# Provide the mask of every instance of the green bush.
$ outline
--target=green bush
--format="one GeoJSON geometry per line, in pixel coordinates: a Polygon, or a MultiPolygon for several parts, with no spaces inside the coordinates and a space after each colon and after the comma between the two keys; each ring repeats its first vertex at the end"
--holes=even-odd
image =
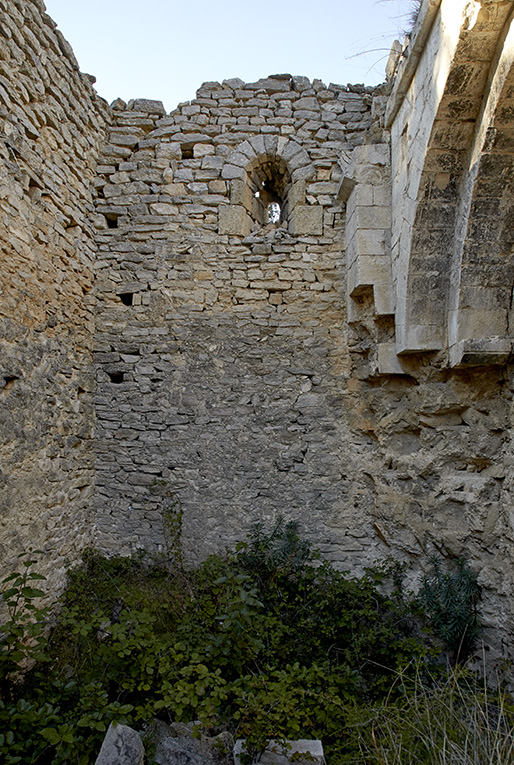
{"type": "Polygon", "coordinates": [[[31,562],[22,574],[9,577],[6,599],[12,611],[3,633],[1,681],[5,690],[0,707],[0,755],[6,763],[85,763],[94,758],[111,719],[137,726],[154,717],[178,721],[199,720],[212,729],[225,728],[247,739],[250,753],[259,751],[268,739],[321,737],[331,762],[346,762],[359,755],[360,739],[350,724],[356,711],[402,698],[405,688],[394,682],[399,672],[406,680],[429,663],[434,652],[420,628],[415,605],[401,592],[401,567],[395,564],[370,569],[361,580],[351,579],[324,562],[299,535],[297,525],[279,520],[270,532],[255,526],[247,540],[225,555],[213,556],[196,569],[187,570],[175,560],[172,566],[152,562],[145,556],[105,558],[89,550],[80,567],[69,571],[68,587],[61,600],[58,620],[49,636],[43,629],[48,614],[34,605],[41,593],[31,587],[31,562]],[[21,679],[20,668],[27,669],[27,660],[35,664],[21,679]]]}

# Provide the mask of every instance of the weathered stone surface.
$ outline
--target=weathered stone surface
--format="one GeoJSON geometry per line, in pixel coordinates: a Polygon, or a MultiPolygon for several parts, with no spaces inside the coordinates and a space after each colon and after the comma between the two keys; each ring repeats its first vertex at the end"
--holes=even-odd
{"type": "Polygon", "coordinates": [[[94,765],[143,765],[144,755],[144,748],[139,734],[131,728],[122,724],[114,725],[111,723],[108,729],[100,751],[94,765]]]}
{"type": "Polygon", "coordinates": [[[68,45],[36,3],[3,0],[2,12],[10,31],[3,40],[0,91],[0,373],[1,553],[9,570],[18,552],[30,545],[43,549],[52,589],[62,581],[65,558],[74,561],[92,540],[105,552],[165,548],[165,514],[178,501],[183,508],[185,550],[192,562],[241,538],[252,521],[272,522],[280,512],[296,520],[327,559],[352,572],[392,554],[421,569],[427,554],[466,555],[479,572],[485,595],[484,621],[501,631],[506,656],[511,651],[513,570],[512,349],[514,258],[511,178],[514,174],[512,112],[514,34],[509,29],[509,2],[452,0],[424,4],[407,49],[394,58],[398,66],[394,81],[375,90],[276,74],[248,85],[237,79],[204,83],[196,97],[166,116],[161,103],[140,99],[107,107],[78,68],[68,45]],[[32,56],[35,34],[42,54],[32,56]],[[279,221],[268,217],[279,204],[279,221]]]}
{"type": "Polygon", "coordinates": [[[249,235],[251,226],[251,221],[244,207],[236,205],[223,205],[219,207],[219,233],[232,235],[245,236],[249,235]]]}
{"type": "Polygon", "coordinates": [[[296,236],[311,235],[318,236],[323,233],[323,210],[320,206],[297,205],[292,213],[290,225],[291,233],[296,236]]]}
{"type": "MultiPolygon", "coordinates": [[[[324,752],[321,740],[309,739],[300,739],[293,741],[286,741],[284,745],[271,741],[259,757],[259,763],[263,763],[263,765],[288,765],[292,762],[298,762],[304,765],[307,763],[317,763],[317,765],[323,765],[324,761],[324,752]]],[[[245,744],[244,739],[238,739],[234,746],[234,761],[235,765],[240,765],[241,761],[241,755],[245,750],[245,744]]]]}
{"type": "Polygon", "coordinates": [[[232,765],[234,741],[231,735],[225,732],[213,737],[209,737],[201,732],[201,726],[197,726],[197,730],[194,734],[194,724],[173,723],[168,725],[161,721],[155,720],[147,731],[147,736],[153,751],[153,760],[160,765],[232,765]]]}
{"type": "Polygon", "coordinates": [[[0,476],[0,555],[3,575],[17,567],[17,554],[30,547],[45,551],[37,569],[49,578],[48,587],[54,591],[63,585],[67,560],[76,562],[84,546],[91,544],[93,533],[91,507],[94,467],[92,447],[94,377],[91,354],[92,346],[93,307],[90,295],[96,246],[91,221],[94,168],[111,114],[106,103],[95,94],[90,78],[80,73],[67,42],[47,22],[40,3],[15,3],[8,0],[1,5],[2,29],[12,28],[14,33],[2,38],[2,64],[10,79],[3,76],[0,91],[0,476]],[[34,54],[36,35],[41,49],[34,54]]]}

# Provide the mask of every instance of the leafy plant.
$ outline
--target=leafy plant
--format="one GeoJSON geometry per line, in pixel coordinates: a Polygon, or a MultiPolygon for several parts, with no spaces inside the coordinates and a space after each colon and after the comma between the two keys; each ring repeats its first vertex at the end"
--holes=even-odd
{"type": "Polygon", "coordinates": [[[49,763],[56,765],[79,765],[93,759],[111,719],[137,726],[157,716],[167,721],[200,720],[206,728],[226,729],[248,741],[247,757],[261,750],[269,739],[320,737],[333,764],[359,757],[360,740],[350,724],[355,711],[400,703],[417,666],[428,666],[433,652],[421,632],[413,604],[402,589],[403,567],[393,562],[371,569],[358,581],[325,564],[300,535],[297,524],[279,518],[270,531],[255,525],[246,540],[229,553],[212,556],[196,569],[186,569],[179,553],[170,560],[153,560],[143,554],[108,559],[88,550],[81,566],[71,570],[55,627],[49,637],[43,628],[46,613],[35,605],[42,592],[32,586],[32,563],[24,567],[25,572],[8,577],[5,599],[12,613],[4,629],[4,680],[6,691],[0,709],[0,762],[49,763]],[[20,683],[19,668],[32,666],[20,683]],[[394,681],[400,672],[404,685],[394,681]]]}
{"type": "Polygon", "coordinates": [[[2,626],[0,634],[0,688],[4,699],[9,696],[17,673],[28,668],[35,661],[47,661],[48,657],[45,652],[46,642],[45,630],[48,618],[48,609],[37,605],[36,601],[44,596],[44,592],[33,584],[45,580],[44,576],[31,570],[37,560],[32,557],[35,552],[31,550],[18,556],[22,568],[21,572],[14,572],[3,579],[2,599],[6,608],[8,617],[2,626]]]}
{"type": "Polygon", "coordinates": [[[451,569],[444,571],[440,558],[432,557],[433,575],[424,577],[419,593],[419,599],[434,632],[442,641],[445,648],[451,655],[455,662],[463,662],[468,658],[476,643],[480,630],[477,608],[480,590],[475,576],[464,559],[460,558],[455,560],[451,569]]]}

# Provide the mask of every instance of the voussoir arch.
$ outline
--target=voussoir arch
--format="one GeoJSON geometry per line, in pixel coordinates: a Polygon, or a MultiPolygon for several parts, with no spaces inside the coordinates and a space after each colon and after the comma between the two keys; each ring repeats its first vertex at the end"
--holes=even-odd
{"type": "Polygon", "coordinates": [[[259,135],[245,140],[227,156],[222,172],[222,178],[229,182],[230,209],[220,213],[220,233],[245,234],[256,223],[264,226],[268,223],[267,212],[270,204],[276,204],[280,209],[280,224],[286,226],[293,235],[322,234],[323,211],[319,205],[307,205],[305,189],[306,182],[314,178],[316,170],[306,150],[297,141],[274,135],[259,135]],[[224,221],[230,221],[228,227],[224,221]]]}

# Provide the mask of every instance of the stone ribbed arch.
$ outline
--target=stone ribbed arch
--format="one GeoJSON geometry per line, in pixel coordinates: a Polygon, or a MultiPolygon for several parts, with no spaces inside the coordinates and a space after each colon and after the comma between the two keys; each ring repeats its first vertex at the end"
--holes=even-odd
{"type": "Polygon", "coordinates": [[[494,363],[506,361],[510,355],[512,344],[512,304],[514,277],[514,11],[513,10],[499,39],[497,51],[478,123],[462,189],[454,245],[448,306],[448,333],[450,352],[451,365],[494,363]]]}
{"type": "Polygon", "coordinates": [[[393,225],[393,273],[395,282],[397,349],[399,353],[435,350],[445,347],[447,340],[447,313],[454,245],[454,231],[458,224],[461,190],[466,176],[469,155],[474,141],[491,65],[495,58],[498,40],[512,6],[508,4],[483,5],[479,2],[442,1],[436,32],[432,32],[419,66],[410,94],[415,107],[408,103],[400,109],[393,131],[395,173],[405,182],[393,184],[393,207],[401,211],[393,225]]]}
{"type": "Polygon", "coordinates": [[[254,195],[259,183],[259,176],[264,177],[265,171],[276,175],[276,194],[280,196],[280,202],[282,209],[282,222],[286,224],[293,235],[322,234],[323,218],[322,206],[306,204],[305,183],[315,177],[315,168],[306,150],[296,141],[285,137],[273,135],[259,135],[246,140],[227,156],[222,172],[222,178],[230,182],[230,205],[220,208],[219,233],[246,235],[254,223],[264,224],[262,209],[264,203],[254,195]]]}

